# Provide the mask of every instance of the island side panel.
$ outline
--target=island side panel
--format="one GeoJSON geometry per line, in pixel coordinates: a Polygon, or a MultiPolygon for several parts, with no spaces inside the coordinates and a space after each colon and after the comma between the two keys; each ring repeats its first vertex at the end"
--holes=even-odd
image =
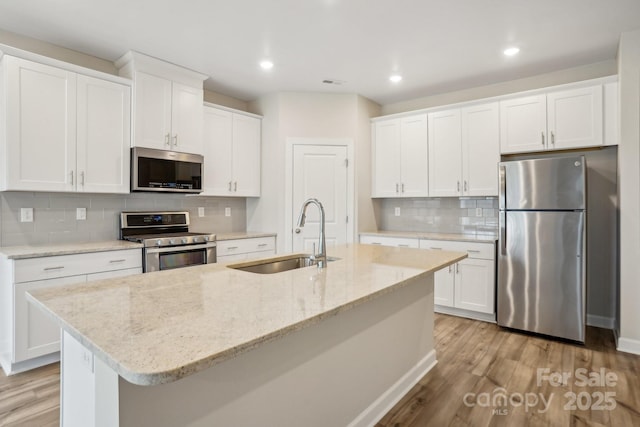
{"type": "Polygon", "coordinates": [[[433,274],[424,274],[387,293],[301,330],[294,332],[195,374],[172,383],[149,387],[135,385],[119,378],[120,426],[196,426],[229,425],[257,426],[272,425],[287,426],[368,425],[380,418],[435,364],[433,337],[433,274]]]}

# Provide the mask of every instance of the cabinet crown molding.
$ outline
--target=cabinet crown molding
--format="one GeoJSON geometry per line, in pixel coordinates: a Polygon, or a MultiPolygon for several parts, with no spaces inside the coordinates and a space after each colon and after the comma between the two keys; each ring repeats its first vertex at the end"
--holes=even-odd
{"type": "Polygon", "coordinates": [[[138,52],[131,50],[119,58],[114,63],[119,70],[120,75],[133,79],[135,71],[140,71],[187,85],[202,89],[203,87],[203,82],[209,78],[209,76],[163,60],[138,52]]]}

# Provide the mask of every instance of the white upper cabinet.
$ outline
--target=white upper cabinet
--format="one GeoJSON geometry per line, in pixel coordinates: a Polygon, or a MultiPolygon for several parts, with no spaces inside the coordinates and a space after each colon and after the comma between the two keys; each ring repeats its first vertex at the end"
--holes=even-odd
{"type": "Polygon", "coordinates": [[[260,196],[261,172],[261,118],[210,106],[204,106],[204,153],[205,163],[202,195],[254,197],[260,196]]]}
{"type": "Polygon", "coordinates": [[[120,70],[120,74],[134,80],[134,92],[133,145],[143,147],[199,154],[203,152],[202,140],[203,118],[203,83],[207,76],[139,53],[131,51],[116,61],[116,65],[120,70]]]}
{"type": "Polygon", "coordinates": [[[428,151],[427,114],[421,114],[397,119],[393,119],[375,122],[373,126],[374,141],[373,148],[373,174],[372,197],[428,197],[428,151]]]}
{"type": "Polygon", "coordinates": [[[501,125],[501,153],[505,154],[510,153],[568,149],[603,145],[603,89],[602,85],[552,92],[545,94],[507,100],[500,102],[501,125]]]}
{"type": "Polygon", "coordinates": [[[83,191],[117,193],[127,193],[129,189],[130,101],[130,89],[128,85],[86,76],[55,67],[5,55],[2,59],[3,72],[5,133],[1,136],[5,154],[2,190],[45,191],[83,191]]]}
{"type": "Polygon", "coordinates": [[[481,105],[429,113],[429,193],[430,197],[463,196],[485,196],[498,195],[497,164],[500,158],[499,149],[499,119],[497,102],[481,105]]]}

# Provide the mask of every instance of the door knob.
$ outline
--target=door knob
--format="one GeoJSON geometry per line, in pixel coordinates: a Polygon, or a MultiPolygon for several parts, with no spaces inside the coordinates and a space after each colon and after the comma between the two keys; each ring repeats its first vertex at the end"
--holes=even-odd
{"type": "Polygon", "coordinates": [[[301,230],[300,228],[296,228],[295,231],[296,234],[298,234],[302,231],[301,230]]]}

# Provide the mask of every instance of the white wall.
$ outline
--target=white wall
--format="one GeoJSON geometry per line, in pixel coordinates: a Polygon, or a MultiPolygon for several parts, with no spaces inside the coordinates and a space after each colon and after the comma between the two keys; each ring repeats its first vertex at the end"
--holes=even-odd
{"type": "Polygon", "coordinates": [[[617,74],[617,61],[611,60],[534,76],[530,77],[447,93],[438,94],[381,106],[383,115],[409,111],[480,99],[563,84],[568,83],[613,75],[617,74]]]}
{"type": "Polygon", "coordinates": [[[372,134],[372,129],[369,118],[381,115],[381,106],[368,99],[360,96],[357,99],[357,135],[355,153],[356,201],[356,231],[370,231],[379,229],[375,219],[379,217],[376,213],[380,208],[380,199],[371,199],[372,171],[372,148],[371,144],[372,134]]]}
{"type": "Polygon", "coordinates": [[[640,182],[640,30],[621,34],[618,56],[620,100],[619,188],[620,206],[620,325],[618,349],[640,354],[640,182]]]}
{"type": "MultiPolygon", "coordinates": [[[[376,104],[355,94],[337,94],[285,92],[266,96],[250,103],[249,108],[252,112],[263,115],[262,166],[262,196],[258,199],[248,199],[247,204],[247,230],[266,231],[274,231],[278,233],[278,251],[283,251],[290,229],[284,221],[285,215],[285,196],[282,190],[285,186],[285,168],[286,142],[288,138],[349,138],[355,142],[356,152],[356,166],[359,170],[356,186],[356,194],[361,195],[363,199],[369,198],[368,183],[364,181],[370,179],[370,153],[369,114],[378,114],[379,110],[376,104]],[[358,189],[358,185],[365,186],[363,190],[358,189]],[[273,230],[274,224],[277,229],[273,230]]],[[[357,208],[358,216],[369,222],[373,217],[371,200],[363,200],[364,205],[357,208]]]]}

